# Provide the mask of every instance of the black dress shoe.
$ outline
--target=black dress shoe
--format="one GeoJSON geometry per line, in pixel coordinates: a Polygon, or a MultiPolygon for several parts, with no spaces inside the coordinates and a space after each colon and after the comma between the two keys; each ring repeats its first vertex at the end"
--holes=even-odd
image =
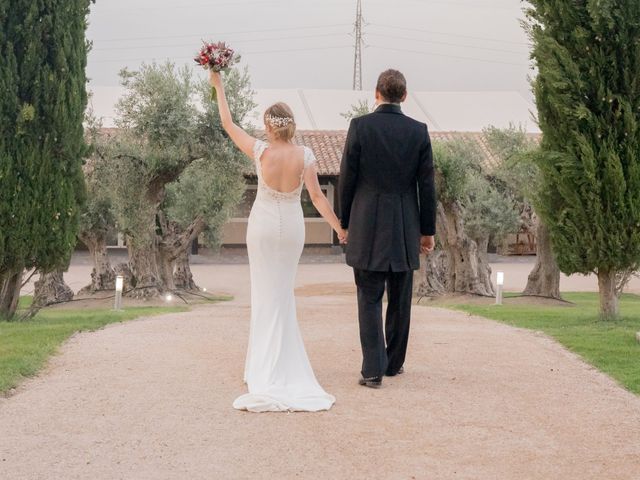
{"type": "Polygon", "coordinates": [[[380,388],[382,385],[382,379],[381,375],[376,377],[372,377],[366,378],[362,377],[359,381],[359,385],[364,386],[371,388],[380,388]]]}
{"type": "Polygon", "coordinates": [[[404,367],[400,367],[400,368],[396,373],[392,373],[388,372],[384,375],[391,377],[396,375],[400,375],[404,373],[404,367]]]}

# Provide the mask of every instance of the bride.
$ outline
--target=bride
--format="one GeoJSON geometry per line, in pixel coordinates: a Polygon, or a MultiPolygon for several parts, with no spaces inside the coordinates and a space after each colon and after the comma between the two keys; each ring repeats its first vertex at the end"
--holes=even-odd
{"type": "Polygon", "coordinates": [[[296,272],[305,241],[305,229],[300,197],[304,184],[316,208],[337,233],[341,242],[346,242],[346,234],[319,185],[314,154],[309,148],[297,146],[292,143],[296,127],[292,112],[285,103],[277,103],[266,110],[264,120],[268,143],[254,138],[233,122],[226,98],[221,74],[210,71],[210,82],[217,92],[219,111],[222,125],[238,148],[254,160],[258,179],[258,192],[248,220],[247,241],[251,279],[251,317],[249,343],[246,360],[244,379],[250,392],[234,400],[233,408],[255,412],[276,411],[314,411],[329,410],[336,399],[324,391],[317,381],[307,356],[297,321],[294,288],[296,272]]]}

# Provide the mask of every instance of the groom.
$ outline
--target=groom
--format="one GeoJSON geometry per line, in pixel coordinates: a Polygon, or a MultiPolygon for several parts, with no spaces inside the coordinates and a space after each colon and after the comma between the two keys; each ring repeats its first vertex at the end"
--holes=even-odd
{"type": "Polygon", "coordinates": [[[419,268],[419,253],[429,254],[434,248],[436,201],[432,149],[427,126],[404,115],[399,105],[407,98],[406,80],[403,74],[395,70],[387,70],[380,75],[376,89],[376,109],[373,113],[351,120],[342,161],[339,187],[342,227],[348,231],[346,262],[353,268],[358,292],[359,325],[363,357],[361,385],[376,388],[381,387],[383,375],[392,376],[402,373],[408,343],[414,270],[419,268]],[[385,325],[383,330],[382,301],[386,288],[388,300],[385,325]]]}

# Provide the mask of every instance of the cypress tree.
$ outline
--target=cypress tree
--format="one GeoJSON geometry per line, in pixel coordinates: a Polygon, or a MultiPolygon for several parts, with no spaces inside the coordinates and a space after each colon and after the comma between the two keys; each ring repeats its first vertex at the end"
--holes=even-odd
{"type": "Polygon", "coordinates": [[[601,316],[607,319],[618,317],[618,297],[629,275],[640,267],[640,2],[636,0],[530,0],[531,7],[527,11],[529,33],[533,42],[532,56],[539,72],[533,84],[543,138],[539,159],[543,180],[539,211],[548,226],[560,269],[567,274],[597,274],[599,281],[601,316]]]}
{"type": "Polygon", "coordinates": [[[90,0],[0,0],[0,290],[0,316],[11,317],[15,312],[22,272],[33,267],[44,274],[66,265],[75,245],[79,210],[84,188],[81,166],[88,149],[84,141],[83,120],[87,100],[85,71],[88,47],[85,37],[90,0]]]}

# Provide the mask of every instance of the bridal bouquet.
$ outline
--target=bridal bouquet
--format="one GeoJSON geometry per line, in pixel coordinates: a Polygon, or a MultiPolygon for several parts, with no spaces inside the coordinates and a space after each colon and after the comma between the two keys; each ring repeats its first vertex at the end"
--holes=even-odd
{"type": "MultiPolygon", "coordinates": [[[[205,42],[199,53],[194,59],[195,62],[207,70],[211,70],[215,72],[227,71],[229,68],[240,61],[240,57],[236,55],[234,50],[227,46],[225,42],[209,43],[205,42]]],[[[212,90],[212,97],[215,101],[216,96],[215,87],[212,90]]]]}

